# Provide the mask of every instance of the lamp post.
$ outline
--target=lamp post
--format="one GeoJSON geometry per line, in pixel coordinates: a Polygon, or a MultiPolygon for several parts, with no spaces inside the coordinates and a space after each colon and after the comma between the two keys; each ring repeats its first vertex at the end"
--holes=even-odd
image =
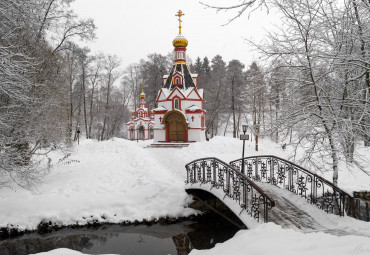
{"type": "Polygon", "coordinates": [[[79,141],[80,129],[80,123],[78,123],[76,129],[78,141],[78,145],[79,145],[79,141]]]}
{"type": "Polygon", "coordinates": [[[240,135],[240,139],[243,140],[243,144],[242,159],[242,168],[241,170],[242,174],[245,174],[244,158],[245,146],[245,140],[249,140],[249,135],[246,135],[247,130],[248,126],[249,125],[246,124],[242,125],[243,133],[243,135],[240,135]]]}

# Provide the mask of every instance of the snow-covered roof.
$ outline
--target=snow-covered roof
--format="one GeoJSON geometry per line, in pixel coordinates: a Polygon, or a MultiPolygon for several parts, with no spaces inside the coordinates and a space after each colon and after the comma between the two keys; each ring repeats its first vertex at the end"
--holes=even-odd
{"type": "Polygon", "coordinates": [[[184,96],[185,94],[187,98],[189,95],[193,89],[194,88],[187,88],[183,90],[184,92],[184,96]]]}
{"type": "Polygon", "coordinates": [[[185,110],[193,111],[191,112],[198,110],[202,110],[202,109],[194,105],[193,105],[189,107],[185,110]]]}
{"type": "Polygon", "coordinates": [[[161,106],[159,107],[158,107],[152,110],[157,111],[159,111],[168,110],[162,106],[161,106]]]}
{"type": "Polygon", "coordinates": [[[166,98],[169,96],[171,91],[170,90],[166,88],[163,88],[159,91],[158,96],[160,92],[161,94],[161,90],[162,92],[166,98]]]}

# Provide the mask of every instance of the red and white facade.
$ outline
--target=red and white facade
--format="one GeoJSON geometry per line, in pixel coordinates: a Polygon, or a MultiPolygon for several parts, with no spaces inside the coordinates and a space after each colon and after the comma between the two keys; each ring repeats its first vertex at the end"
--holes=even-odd
{"type": "Polygon", "coordinates": [[[205,140],[205,123],[204,94],[203,89],[198,88],[198,74],[191,74],[188,66],[186,62],[186,47],[188,42],[185,37],[180,34],[173,40],[175,59],[169,75],[163,75],[163,86],[158,93],[157,98],[158,107],[153,110],[154,114],[154,143],[167,142],[196,142],[205,140]]]}
{"type": "Polygon", "coordinates": [[[132,119],[127,124],[128,139],[131,140],[146,140],[153,139],[154,133],[154,116],[149,114],[149,109],[145,107],[145,94],[143,91],[140,95],[140,107],[135,111],[137,112],[132,112],[132,119]]]}

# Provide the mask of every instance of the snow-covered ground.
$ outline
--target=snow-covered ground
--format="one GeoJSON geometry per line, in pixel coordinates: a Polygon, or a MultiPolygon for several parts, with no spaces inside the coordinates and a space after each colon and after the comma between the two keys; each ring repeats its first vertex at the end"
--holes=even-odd
{"type": "MultiPolygon", "coordinates": [[[[5,227],[11,224],[22,229],[35,229],[41,221],[51,221],[63,224],[84,224],[92,220],[104,222],[116,222],[152,219],[168,216],[172,217],[189,215],[195,211],[185,207],[190,200],[184,189],[184,182],[186,174],[184,165],[192,160],[204,157],[216,157],[227,162],[241,157],[242,144],[240,140],[227,137],[216,137],[207,142],[195,143],[186,148],[179,149],[145,148],[151,141],[140,142],[117,139],[101,142],[86,140],[81,141],[79,146],[76,145],[71,156],[56,166],[35,191],[27,191],[15,186],[11,189],[0,189],[0,227],[5,227]]],[[[229,245],[236,246],[252,242],[246,240],[259,237],[262,243],[255,242],[255,247],[264,248],[266,252],[270,249],[277,250],[279,241],[284,239],[288,240],[292,237],[296,248],[308,248],[310,243],[312,251],[329,249],[330,245],[322,246],[314,244],[314,240],[318,240],[325,237],[332,246],[337,241],[339,247],[345,246],[349,249],[354,250],[366,240],[365,244],[370,243],[370,239],[363,237],[338,237],[323,233],[302,233],[291,230],[282,229],[271,223],[259,225],[253,230],[239,232],[236,237],[204,254],[224,254],[223,249],[227,249],[229,245]],[[262,244],[270,241],[275,241],[271,247],[262,244]]],[[[370,177],[359,171],[355,173],[346,170],[346,166],[342,164],[339,176],[339,186],[350,192],[354,190],[370,190],[370,177]]],[[[285,158],[289,157],[288,150],[283,151],[280,145],[272,143],[268,140],[261,140],[259,153],[254,151],[254,143],[246,142],[246,156],[271,154],[285,158]]],[[[370,149],[363,149],[363,153],[370,159],[370,149]]],[[[55,155],[54,163],[62,156],[55,155]]],[[[330,180],[331,176],[329,172],[325,177],[330,180]]],[[[284,245],[284,250],[288,249],[289,245],[284,245]]],[[[194,250],[193,254],[203,254],[194,250]]],[[[361,250],[370,248],[361,246],[361,250]]]]}
{"type": "Polygon", "coordinates": [[[222,255],[226,254],[239,255],[249,254],[256,255],[266,255],[275,254],[294,255],[298,254],[302,255],[323,255],[334,254],[338,255],[361,254],[366,255],[370,253],[370,238],[355,236],[336,236],[320,232],[316,233],[304,233],[289,229],[284,229],[279,226],[272,223],[261,224],[258,228],[240,231],[231,239],[221,244],[216,244],[215,248],[208,250],[194,250],[189,254],[194,255],[222,255]]]}

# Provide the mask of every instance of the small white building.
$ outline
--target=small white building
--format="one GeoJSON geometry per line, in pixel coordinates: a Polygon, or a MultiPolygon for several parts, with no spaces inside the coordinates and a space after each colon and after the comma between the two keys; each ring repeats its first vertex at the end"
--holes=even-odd
{"type": "Polygon", "coordinates": [[[179,34],[173,41],[175,56],[175,60],[169,75],[164,75],[163,80],[163,86],[158,93],[157,98],[158,107],[153,110],[154,114],[154,143],[169,142],[196,142],[205,140],[205,121],[204,98],[203,89],[198,88],[198,74],[191,74],[188,66],[186,62],[186,49],[188,42],[186,38],[181,34],[181,24],[179,34]]]}
{"type": "Polygon", "coordinates": [[[145,107],[145,94],[143,90],[140,96],[140,106],[136,111],[132,112],[132,119],[131,121],[127,123],[128,139],[131,140],[146,140],[153,139],[154,133],[154,116],[149,114],[149,109],[145,107]]]}

